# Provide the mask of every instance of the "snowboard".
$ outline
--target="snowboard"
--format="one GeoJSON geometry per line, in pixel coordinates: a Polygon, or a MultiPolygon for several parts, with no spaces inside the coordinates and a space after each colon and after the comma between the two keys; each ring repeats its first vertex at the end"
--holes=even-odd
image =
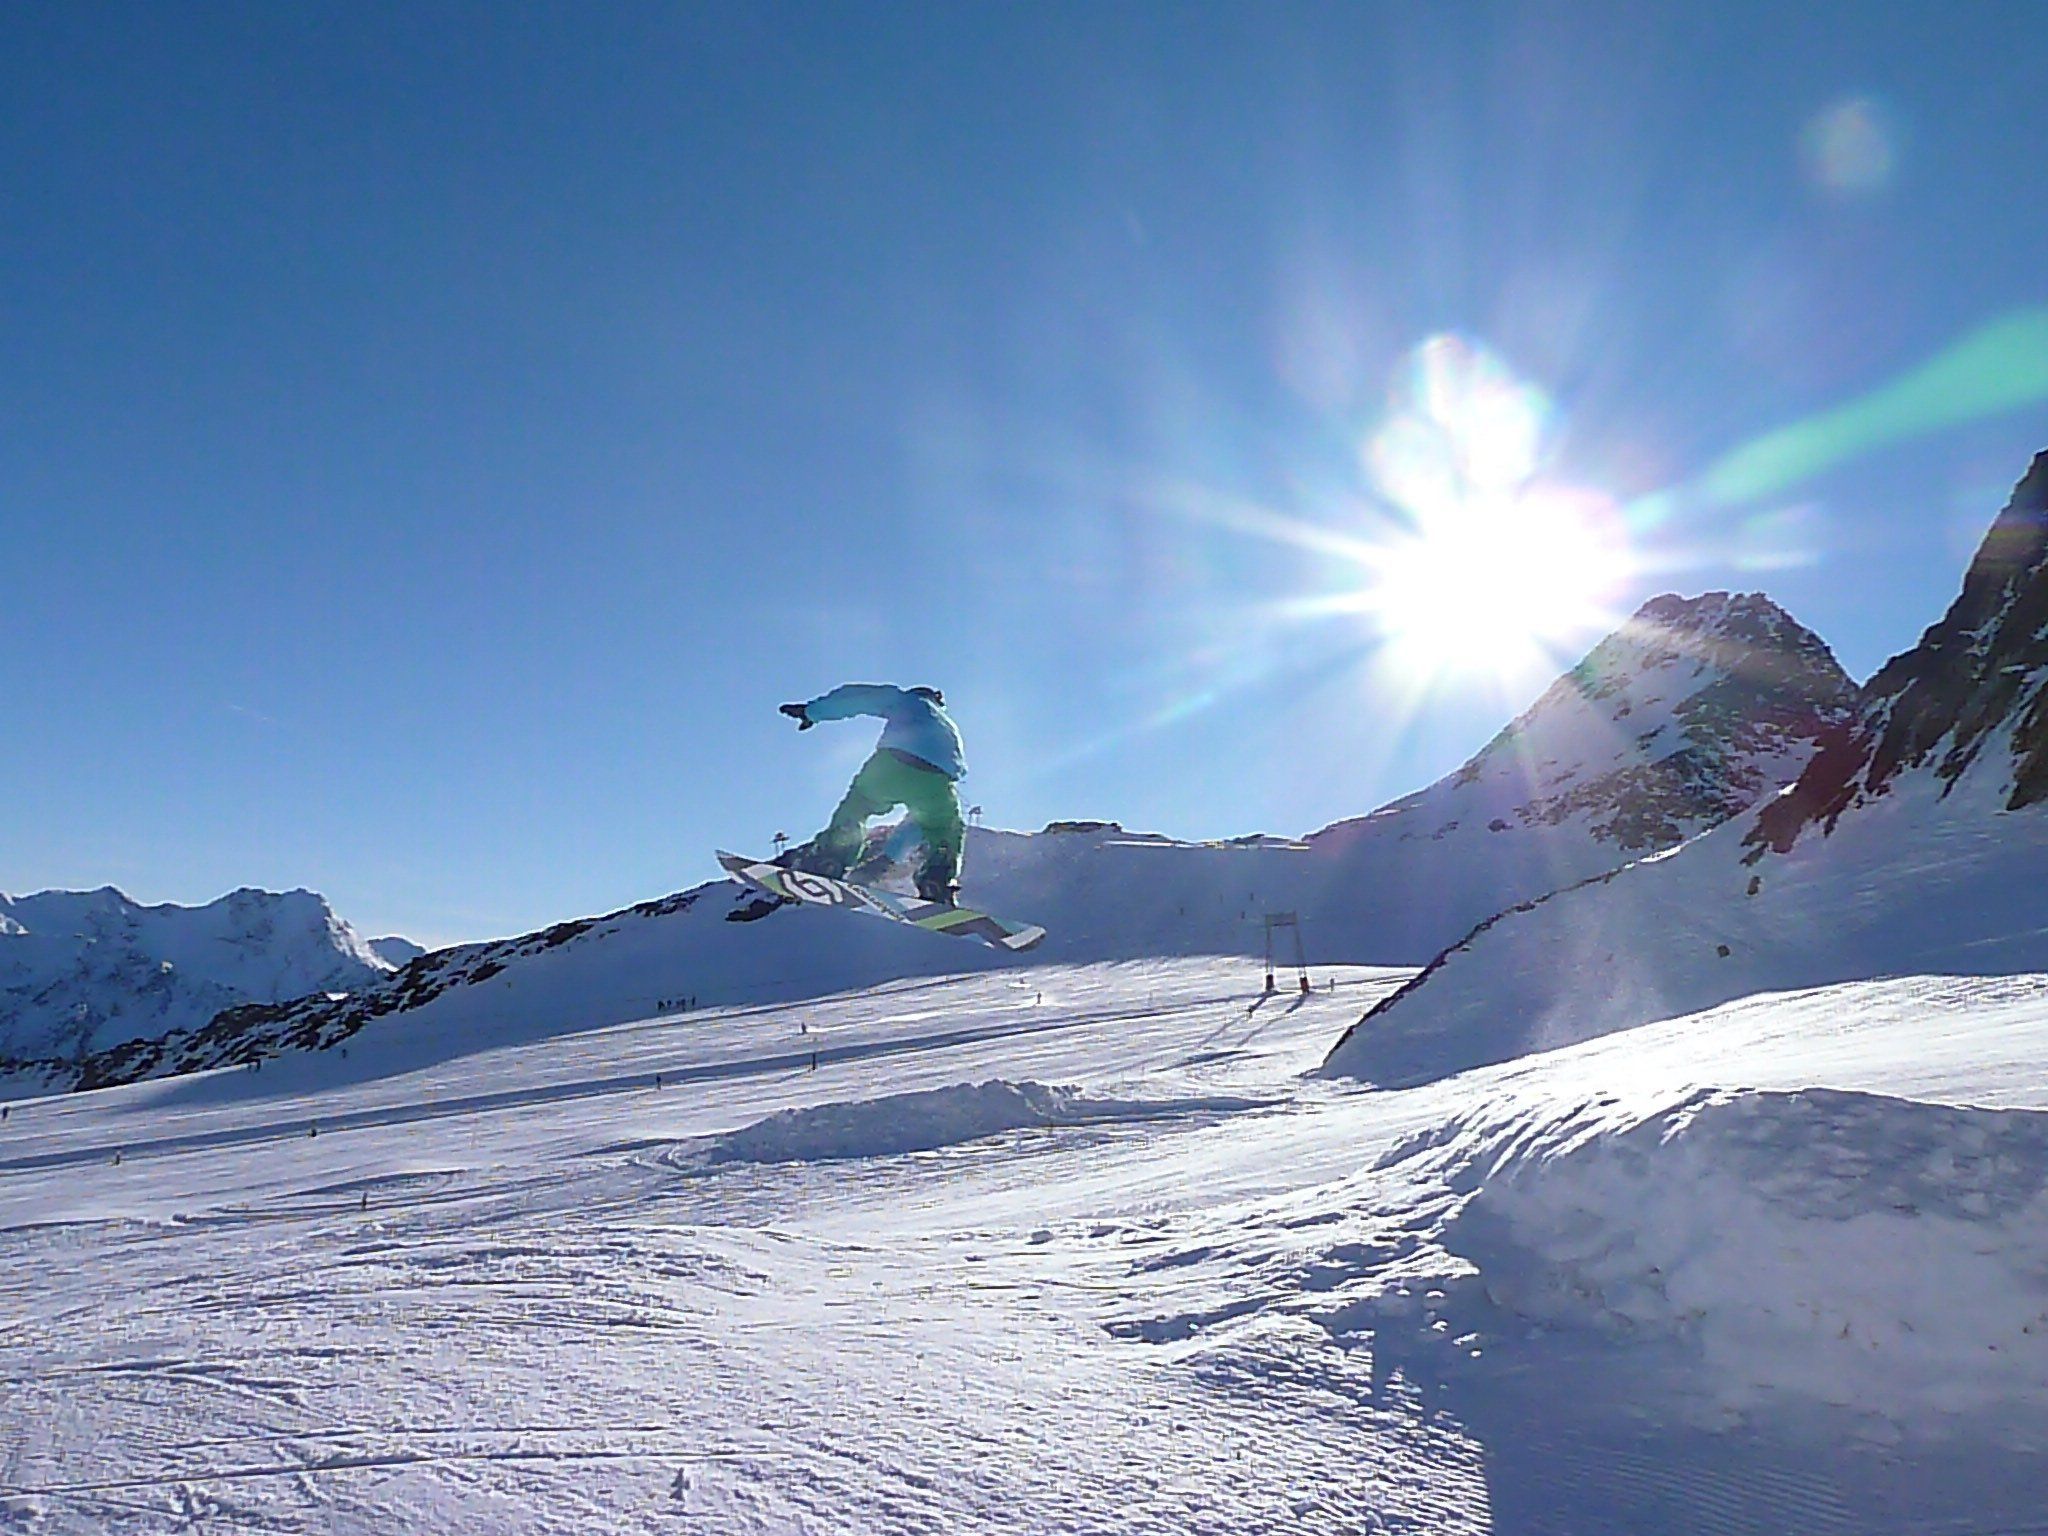
{"type": "Polygon", "coordinates": [[[812,905],[843,907],[939,933],[976,938],[995,948],[1020,952],[1036,946],[1047,934],[1042,926],[1011,922],[975,909],[917,898],[746,858],[720,850],[716,855],[722,867],[744,882],[780,899],[812,905]]]}

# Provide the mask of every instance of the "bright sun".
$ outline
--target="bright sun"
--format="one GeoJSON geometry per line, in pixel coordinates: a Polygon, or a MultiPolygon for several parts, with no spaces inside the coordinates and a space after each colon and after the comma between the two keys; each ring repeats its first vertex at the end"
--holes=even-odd
{"type": "Polygon", "coordinates": [[[1537,474],[1549,407],[1540,390],[1520,381],[1490,352],[1461,338],[1440,335],[1417,349],[1404,397],[1365,449],[1365,467],[1382,496],[1405,514],[1406,527],[1373,540],[1362,554],[1369,581],[1357,598],[1391,648],[1390,660],[1414,681],[1487,675],[1503,681],[1552,662],[1557,651],[1614,622],[1607,608],[1630,574],[1622,517],[1612,500],[1593,491],[1545,483],[1537,474]]]}

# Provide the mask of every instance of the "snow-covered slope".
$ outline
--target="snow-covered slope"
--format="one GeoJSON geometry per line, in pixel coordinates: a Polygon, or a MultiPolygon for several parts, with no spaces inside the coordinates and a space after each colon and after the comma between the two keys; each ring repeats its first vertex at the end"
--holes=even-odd
{"type": "Polygon", "coordinates": [[[874,1533],[1340,1532],[1899,1536],[2034,1529],[2048,1467],[2048,977],[1870,982],[1758,999],[1408,1091],[1304,1079],[1333,1031],[1400,976],[1339,969],[1307,997],[1263,998],[1241,965],[1189,958],[902,981],[842,996],[553,1029],[449,1063],[405,1031],[364,1030],[343,1062],[315,1058],[16,1103],[0,1126],[0,1526],[54,1536],[149,1536],[168,1530],[874,1533]]]}
{"type": "Polygon", "coordinates": [[[325,989],[357,989],[386,979],[392,970],[317,894],[301,890],[281,894],[244,888],[199,907],[138,905],[113,887],[87,892],[50,891],[21,897],[0,896],[0,1063],[69,1062],[125,1041],[199,1027],[223,1009],[251,1000],[278,1001],[325,989]]]}
{"type": "MultiPolygon", "coordinates": [[[[1040,958],[1073,961],[1207,954],[1263,956],[1266,912],[1297,912],[1307,954],[1317,963],[1419,962],[1490,913],[1706,827],[1795,775],[1821,733],[1847,720],[1852,688],[1820,641],[1759,595],[1654,600],[1457,773],[1371,817],[1341,823],[1300,842],[1261,836],[1203,845],[1127,833],[1112,823],[1058,824],[1035,836],[973,828],[966,857],[968,899],[1051,929],[1040,958]]],[[[83,1064],[80,1080],[88,1086],[332,1045],[369,1024],[415,1032],[454,1051],[557,1027],[565,1016],[593,1024],[674,1006],[789,999],[905,976],[981,970],[1016,962],[976,946],[842,914],[790,908],[766,912],[756,897],[726,882],[511,940],[452,948],[416,958],[387,983],[338,1000],[314,995],[281,1007],[243,1007],[175,1037],[132,1042],[83,1064]]],[[[1291,935],[1282,932],[1277,959],[1291,959],[1291,935]]]]}
{"type": "Polygon", "coordinates": [[[2048,769],[2048,453],[2038,457],[1986,538],[1948,615],[1870,682],[1862,715],[1832,735],[1790,790],[1671,853],[1498,917],[1433,961],[1416,984],[1359,1022],[1329,1059],[1330,1070],[1387,1082],[1436,1075],[1767,990],[1914,971],[1993,974],[2048,968],[2048,769]]]}

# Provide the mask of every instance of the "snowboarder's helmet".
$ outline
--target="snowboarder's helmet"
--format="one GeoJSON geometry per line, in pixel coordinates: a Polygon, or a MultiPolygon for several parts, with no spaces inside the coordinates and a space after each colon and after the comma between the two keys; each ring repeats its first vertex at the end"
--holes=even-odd
{"type": "Polygon", "coordinates": [[[914,695],[924,697],[936,705],[943,707],[945,702],[943,694],[938,688],[920,685],[911,688],[907,691],[914,695]]]}

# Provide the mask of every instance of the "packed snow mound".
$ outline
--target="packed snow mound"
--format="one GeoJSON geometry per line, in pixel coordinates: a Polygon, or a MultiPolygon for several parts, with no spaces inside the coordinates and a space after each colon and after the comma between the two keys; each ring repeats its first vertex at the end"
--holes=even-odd
{"type": "Polygon", "coordinates": [[[2048,1409],[2048,1112],[1954,1108],[1861,1093],[1814,1089],[1798,1093],[1706,1091],[1624,1129],[1569,1124],[1520,1138],[1444,1230],[1444,1245],[1473,1263],[1488,1301],[1530,1324],[1644,1342],[1667,1341],[1697,1356],[1698,1382],[1717,1408],[1745,1411],[1797,1397],[1916,1422],[2017,1405],[2048,1409]]]}
{"type": "Polygon", "coordinates": [[[276,1002],[310,993],[359,989],[385,979],[392,968],[315,892],[240,889],[203,906],[142,905],[109,887],[88,892],[52,891],[18,897],[0,896],[0,1061],[18,1067],[25,1063],[70,1061],[123,1042],[201,1025],[225,1008],[253,1001],[276,1002]]]}
{"type": "Polygon", "coordinates": [[[1018,1130],[1258,1108],[1258,1101],[1224,1098],[1133,1101],[1085,1096],[1076,1089],[1035,1083],[992,1080],[972,1085],[960,1085],[782,1111],[748,1127],[715,1138],[709,1154],[711,1162],[791,1163],[871,1158],[947,1148],[1018,1130]]]}
{"type": "Polygon", "coordinates": [[[1415,982],[1364,1017],[1330,1055],[1328,1070],[1385,1083],[1419,1081],[1764,992],[1902,974],[2000,975],[2048,969],[2048,883],[2039,878],[2048,849],[2048,810],[2024,797],[2048,672],[2048,652],[2035,630],[2048,622],[2048,535],[2029,545],[2048,494],[2048,455],[2041,457],[1998,521],[1948,618],[1874,679],[1867,712],[1835,734],[1791,789],[1680,847],[1493,916],[1430,962],[1415,982]]]}
{"type": "Polygon", "coordinates": [[[1062,1122],[1073,1094],[1039,1084],[991,1081],[976,1085],[964,1085],[784,1111],[717,1139],[710,1153],[711,1161],[773,1163],[856,1159],[939,1149],[1010,1131],[1062,1122]]]}

